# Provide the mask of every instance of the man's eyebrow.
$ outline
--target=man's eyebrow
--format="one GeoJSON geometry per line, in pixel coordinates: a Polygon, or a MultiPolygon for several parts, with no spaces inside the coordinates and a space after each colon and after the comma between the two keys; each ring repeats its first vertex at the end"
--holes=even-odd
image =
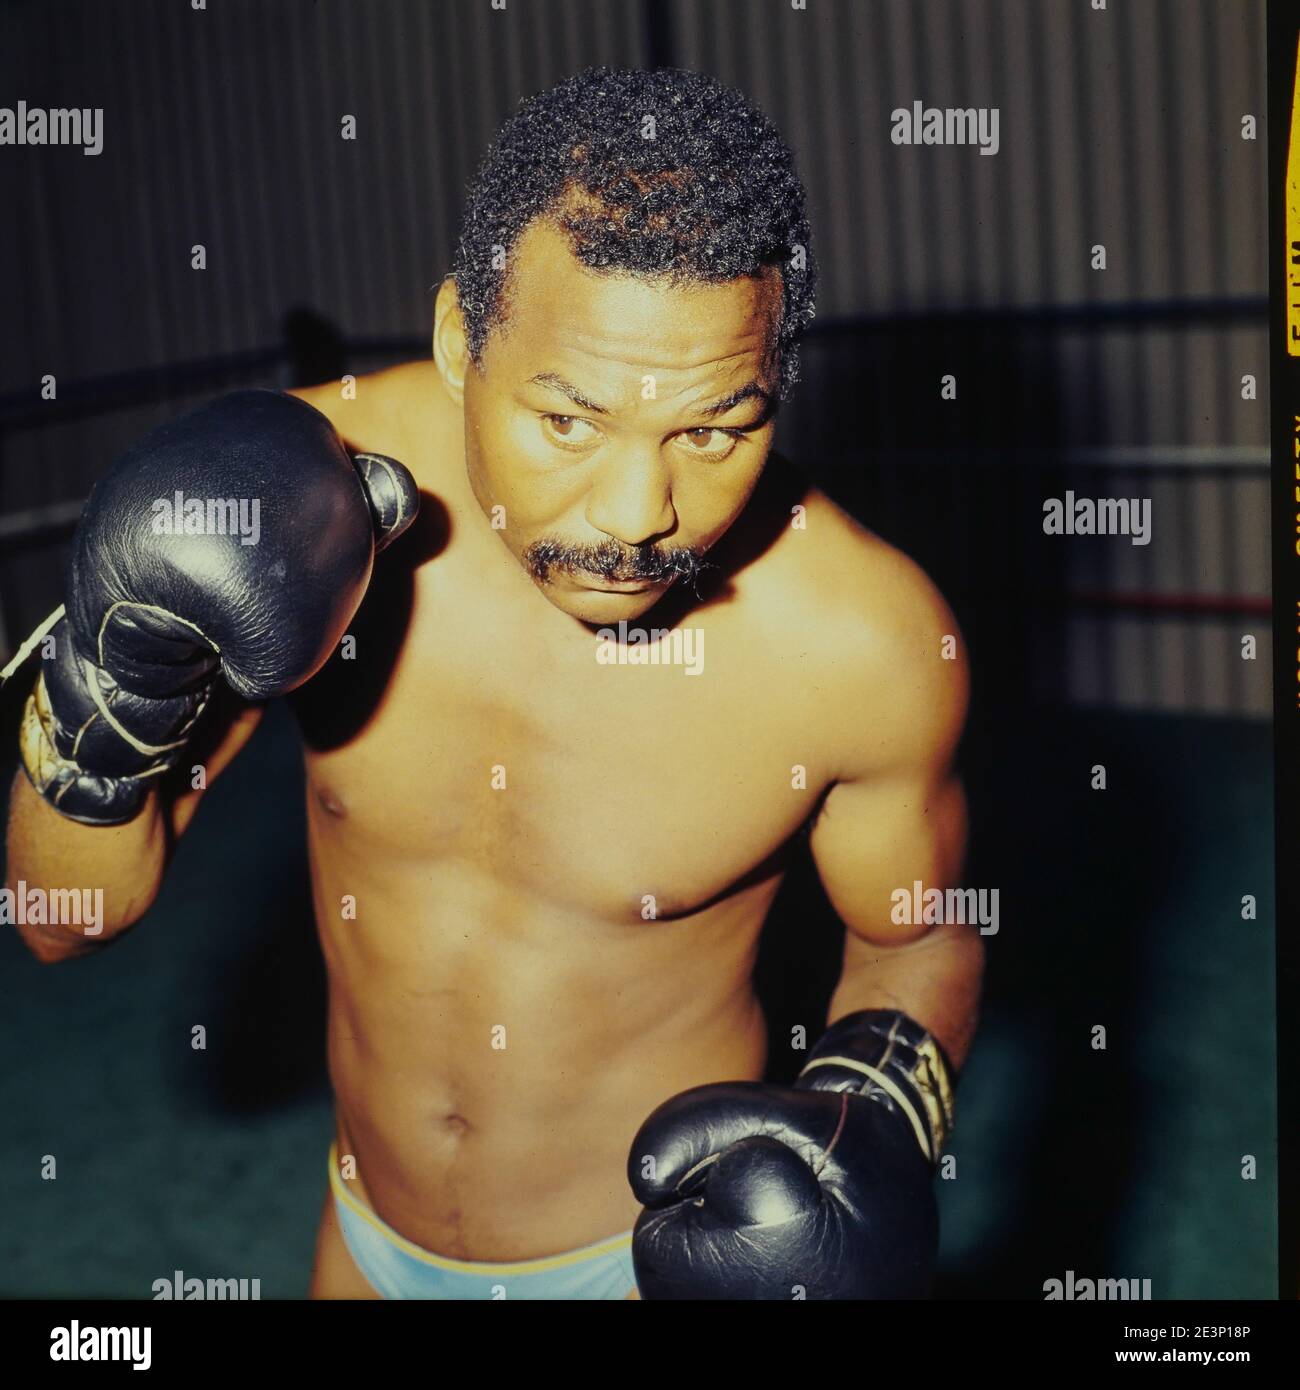
{"type": "MultiPolygon", "coordinates": [[[[757,398],[763,403],[765,417],[773,403],[772,395],[757,381],[752,381],[719,400],[692,408],[693,412],[706,418],[715,418],[747,400],[757,398]]],[[[529,378],[529,383],[545,386],[558,391],[579,406],[596,414],[608,415],[610,411],[587,398],[577,387],[555,373],[543,372],[529,378]]]]}
{"type": "Polygon", "coordinates": [[[724,413],[746,400],[756,398],[762,401],[765,414],[772,404],[772,396],[756,381],[752,381],[723,398],[710,404],[696,407],[697,412],[710,419],[724,413]]]}
{"type": "Polygon", "coordinates": [[[585,397],[577,387],[552,372],[544,372],[535,375],[528,380],[530,384],[534,383],[555,389],[583,408],[597,414],[606,415],[610,413],[607,409],[596,404],[585,397]]]}

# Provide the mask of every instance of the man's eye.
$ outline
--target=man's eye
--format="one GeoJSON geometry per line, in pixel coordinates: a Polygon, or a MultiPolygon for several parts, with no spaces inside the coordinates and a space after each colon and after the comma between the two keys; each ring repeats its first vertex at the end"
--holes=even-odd
{"type": "Polygon", "coordinates": [[[723,459],[734,450],[739,438],[739,433],[720,429],[703,427],[684,432],[679,438],[686,442],[684,447],[695,456],[714,460],[723,459]]]}
{"type": "Polygon", "coordinates": [[[544,434],[554,443],[564,446],[581,446],[594,442],[599,436],[599,432],[590,422],[580,418],[546,413],[542,418],[544,434]]]}

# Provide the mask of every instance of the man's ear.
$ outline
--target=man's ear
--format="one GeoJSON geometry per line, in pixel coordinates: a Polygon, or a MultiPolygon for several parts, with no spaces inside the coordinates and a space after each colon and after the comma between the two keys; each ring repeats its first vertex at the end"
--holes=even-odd
{"type": "Polygon", "coordinates": [[[443,280],[436,295],[433,337],[433,354],[437,370],[447,391],[458,404],[463,403],[464,380],[469,360],[469,353],[463,317],[460,307],[454,278],[448,274],[443,280]]]}

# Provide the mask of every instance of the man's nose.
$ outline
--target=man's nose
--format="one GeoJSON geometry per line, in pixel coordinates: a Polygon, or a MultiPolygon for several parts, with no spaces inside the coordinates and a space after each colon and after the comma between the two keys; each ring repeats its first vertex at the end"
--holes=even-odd
{"type": "Polygon", "coordinates": [[[587,500],[585,518],[593,527],[628,545],[639,545],[671,531],[676,519],[672,504],[670,471],[655,448],[621,449],[617,455],[602,461],[587,500]]]}

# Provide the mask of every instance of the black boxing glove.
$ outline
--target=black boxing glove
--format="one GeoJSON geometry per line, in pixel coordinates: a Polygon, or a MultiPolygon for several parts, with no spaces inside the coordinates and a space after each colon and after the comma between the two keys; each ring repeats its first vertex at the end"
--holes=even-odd
{"type": "Polygon", "coordinates": [[[351,456],[326,416],[299,399],[271,390],[237,391],[151,432],[123,456],[93,488],[74,537],[64,615],[53,628],[54,648],[23,714],[22,762],[33,787],[62,814],[86,824],[116,824],[135,816],[152,779],[172,765],[203,709],[218,672],[244,699],[264,699],[290,691],[311,677],[328,659],[364,597],[375,554],[409,525],[418,510],[417,485],[401,463],[372,453],[351,456]]]}
{"type": "Polygon", "coordinates": [[[840,1018],[818,1041],[793,1088],[738,1081],[694,1087],[662,1104],[643,1124],[632,1145],[628,1169],[632,1190],[645,1207],[634,1228],[632,1254],[639,1291],[646,1299],[874,1299],[926,1297],[930,1289],[938,1243],[938,1217],[931,1176],[952,1121],[951,1072],[936,1040],[901,1012],[868,1009],[840,1018]]]}

